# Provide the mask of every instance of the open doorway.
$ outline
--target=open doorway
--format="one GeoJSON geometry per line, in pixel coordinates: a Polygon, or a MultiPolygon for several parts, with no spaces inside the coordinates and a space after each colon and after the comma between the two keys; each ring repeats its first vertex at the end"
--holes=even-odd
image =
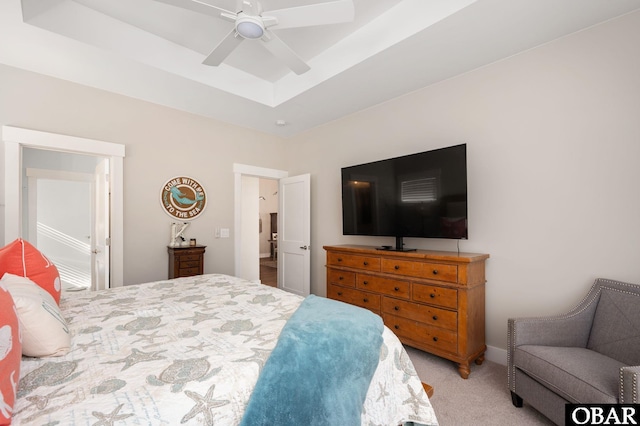
{"type": "MultiPolygon", "coordinates": [[[[235,180],[234,185],[235,195],[234,199],[235,259],[235,271],[234,275],[251,281],[260,281],[260,262],[262,249],[260,245],[260,221],[263,225],[263,233],[266,237],[266,230],[269,226],[260,215],[261,194],[260,189],[260,179],[269,180],[277,183],[280,179],[288,176],[288,172],[274,169],[270,169],[240,164],[234,164],[234,170],[235,180]]],[[[278,272],[277,267],[273,270],[278,272]]]]}
{"type": "Polygon", "coordinates": [[[261,178],[259,181],[259,227],[260,279],[261,283],[277,288],[277,257],[278,253],[277,240],[278,198],[278,181],[273,179],[267,179],[261,178]]]}
{"type": "MultiPolygon", "coordinates": [[[[109,231],[110,235],[94,246],[90,252],[99,256],[108,251],[110,260],[109,267],[104,272],[105,282],[97,288],[119,287],[123,285],[123,171],[124,145],[77,137],[6,126],[2,126],[2,138],[4,142],[5,166],[5,224],[3,240],[5,244],[19,237],[26,237],[29,232],[28,210],[23,208],[26,197],[26,171],[23,164],[23,155],[25,150],[47,151],[63,154],[80,154],[86,156],[103,157],[93,172],[93,177],[101,176],[103,184],[108,179],[109,202],[103,207],[109,211],[102,227],[109,231]]],[[[57,169],[49,164],[45,166],[34,164],[32,168],[49,169],[57,169]]],[[[63,167],[58,167],[58,172],[71,173],[63,167]]],[[[95,187],[106,189],[106,185],[98,183],[95,187]]],[[[104,266],[106,263],[92,262],[104,266]]],[[[64,215],[65,211],[57,213],[64,215]]]]}
{"type": "Polygon", "coordinates": [[[258,178],[278,179],[277,260],[278,288],[303,296],[310,295],[310,184],[311,178],[310,174],[288,177],[288,172],[238,164],[234,164],[234,214],[235,246],[234,250],[235,260],[235,276],[252,281],[259,281],[259,246],[258,242],[259,192],[258,178]]]}

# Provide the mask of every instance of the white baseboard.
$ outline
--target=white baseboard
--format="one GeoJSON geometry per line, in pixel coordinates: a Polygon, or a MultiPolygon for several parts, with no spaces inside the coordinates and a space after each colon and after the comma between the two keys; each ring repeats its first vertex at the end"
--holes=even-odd
{"type": "Polygon", "coordinates": [[[507,365],[507,350],[491,346],[487,346],[487,349],[485,353],[485,359],[502,365],[507,365]]]}
{"type": "Polygon", "coordinates": [[[271,257],[271,254],[269,253],[260,253],[259,257],[262,258],[266,258],[271,257]]]}

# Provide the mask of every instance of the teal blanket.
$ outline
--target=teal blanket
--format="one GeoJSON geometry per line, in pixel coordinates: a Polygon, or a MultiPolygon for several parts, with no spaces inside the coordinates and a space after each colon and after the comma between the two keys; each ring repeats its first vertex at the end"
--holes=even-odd
{"type": "Polygon", "coordinates": [[[264,366],[250,399],[241,426],[266,426],[361,425],[362,408],[371,379],[378,365],[383,329],[382,319],[370,311],[340,302],[310,295],[304,301],[284,326],[276,346],[264,366]]]}

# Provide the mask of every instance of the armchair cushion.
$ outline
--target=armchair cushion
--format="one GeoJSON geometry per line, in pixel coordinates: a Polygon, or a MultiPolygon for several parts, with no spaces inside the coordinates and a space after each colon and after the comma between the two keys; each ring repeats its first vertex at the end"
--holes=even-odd
{"type": "Polygon", "coordinates": [[[627,365],[640,365],[640,308],[640,294],[603,286],[593,321],[587,347],[592,350],[608,356],[627,365]]]}
{"type": "Polygon", "coordinates": [[[594,351],[583,348],[573,347],[560,347],[529,345],[522,345],[515,350],[514,361],[518,368],[530,376],[543,383],[566,400],[575,403],[618,403],[619,370],[625,365],[620,362],[594,351]]]}

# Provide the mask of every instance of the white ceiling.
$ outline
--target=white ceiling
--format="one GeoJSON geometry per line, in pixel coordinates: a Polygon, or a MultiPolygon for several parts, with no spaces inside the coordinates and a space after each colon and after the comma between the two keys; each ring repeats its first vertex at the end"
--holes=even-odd
{"type": "MultiPolygon", "coordinates": [[[[311,66],[311,70],[301,75],[294,74],[256,41],[246,40],[218,67],[203,65],[202,61],[233,27],[231,22],[152,0],[0,0],[0,62],[17,67],[95,87],[265,132],[287,137],[420,88],[496,61],[563,36],[640,8],[639,0],[356,0],[354,22],[273,31],[311,66]],[[276,120],[285,120],[286,126],[276,126],[276,120]]],[[[261,0],[265,11],[323,2],[328,0],[261,0]]],[[[233,11],[237,0],[200,0],[233,11]]]]}

